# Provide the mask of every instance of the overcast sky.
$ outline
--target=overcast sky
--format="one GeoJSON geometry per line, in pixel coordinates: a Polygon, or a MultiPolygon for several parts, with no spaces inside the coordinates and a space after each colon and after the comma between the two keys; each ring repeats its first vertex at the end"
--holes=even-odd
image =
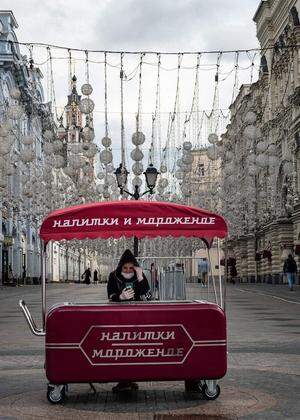
{"type": "MultiPolygon", "coordinates": [[[[55,0],[51,2],[43,0],[1,0],[1,9],[13,11],[19,27],[16,31],[19,41],[48,43],[83,49],[112,50],[134,50],[175,51],[233,50],[258,47],[255,24],[252,20],[260,0],[94,0],[55,0]]],[[[147,138],[151,135],[151,114],[154,110],[156,75],[155,56],[147,56],[144,60],[152,64],[145,68],[143,75],[143,110],[150,113],[144,119],[147,138]]],[[[110,130],[116,145],[119,144],[119,112],[120,106],[119,91],[119,68],[109,67],[109,86],[110,130]]],[[[164,67],[176,69],[162,74],[162,107],[166,113],[172,111],[175,94],[177,57],[165,57],[161,59],[164,67]]],[[[103,64],[90,64],[90,78],[94,88],[93,97],[99,114],[95,113],[97,135],[100,139],[103,134],[103,64]]],[[[201,105],[205,110],[211,107],[214,88],[215,66],[205,67],[208,63],[216,64],[217,56],[202,56],[203,65],[200,82],[201,105]]],[[[63,108],[68,90],[68,69],[66,60],[58,60],[53,64],[55,75],[55,87],[58,106],[63,108]]],[[[125,97],[125,112],[128,113],[125,124],[129,136],[134,129],[134,113],[137,108],[137,95],[138,77],[126,85],[125,97]]],[[[191,105],[194,70],[190,69],[181,72],[181,112],[187,112],[191,105]]],[[[220,90],[220,107],[225,108],[229,105],[234,81],[234,72],[227,77],[220,90]]],[[[79,88],[84,81],[84,61],[74,61],[74,70],[78,77],[79,88]]],[[[234,67],[234,54],[222,57],[224,77],[234,67]]],[[[125,59],[127,75],[138,63],[139,56],[125,59]]],[[[240,71],[238,84],[249,82],[249,70],[240,71]]],[[[194,66],[196,57],[185,57],[183,65],[194,66]]],[[[119,64],[119,56],[109,56],[110,64],[119,64]]],[[[45,52],[35,52],[35,62],[41,61],[45,52]]],[[[240,63],[246,67],[252,62],[241,56],[240,63]]],[[[63,52],[52,51],[53,57],[66,56],[63,52]]],[[[92,59],[101,62],[103,57],[93,55],[92,59]]],[[[46,78],[47,69],[44,64],[41,68],[46,78]]],[[[73,55],[83,60],[83,54],[73,55]]]]}
{"type": "Polygon", "coordinates": [[[12,10],[19,24],[18,35],[21,41],[42,41],[48,43],[55,43],[87,49],[123,49],[186,50],[193,50],[250,48],[256,45],[255,28],[252,18],[259,4],[259,0],[106,0],[99,1],[89,0],[55,0],[51,2],[43,0],[1,0],[1,8],[12,10]]]}

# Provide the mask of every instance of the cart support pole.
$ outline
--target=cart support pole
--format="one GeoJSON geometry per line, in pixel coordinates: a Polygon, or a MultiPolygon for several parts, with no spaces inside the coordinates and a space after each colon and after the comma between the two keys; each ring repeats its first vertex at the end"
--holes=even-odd
{"type": "Polygon", "coordinates": [[[135,235],[134,238],[134,257],[136,257],[137,258],[139,253],[139,249],[138,251],[139,245],[139,241],[137,237],[135,235]]]}
{"type": "Polygon", "coordinates": [[[225,261],[225,265],[224,269],[225,271],[224,276],[225,274],[224,291],[224,312],[226,309],[226,297],[227,291],[228,273],[228,266],[227,262],[228,256],[228,247],[227,238],[225,238],[225,256],[224,254],[225,261]]]}
{"type": "Polygon", "coordinates": [[[218,262],[218,266],[219,282],[220,300],[220,305],[223,310],[223,298],[222,281],[221,271],[220,260],[220,240],[221,239],[217,238],[217,248],[218,262]]]}
{"type": "Polygon", "coordinates": [[[215,297],[215,301],[218,306],[218,299],[216,289],[215,282],[215,278],[214,280],[213,274],[211,260],[210,252],[210,248],[207,248],[208,257],[209,263],[209,270],[212,281],[213,288],[215,297]]]}
{"type": "Polygon", "coordinates": [[[42,319],[43,331],[45,331],[46,311],[46,248],[47,246],[45,242],[41,240],[41,270],[42,290],[42,319]]]}

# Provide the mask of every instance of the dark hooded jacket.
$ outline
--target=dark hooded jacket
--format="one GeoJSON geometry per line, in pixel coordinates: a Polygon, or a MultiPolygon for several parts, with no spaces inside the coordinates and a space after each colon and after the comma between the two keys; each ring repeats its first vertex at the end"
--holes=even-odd
{"type": "Polygon", "coordinates": [[[133,283],[134,297],[134,301],[145,300],[150,300],[151,296],[149,285],[146,277],[143,273],[143,280],[139,281],[135,272],[134,275],[130,280],[126,280],[121,273],[123,265],[130,262],[134,264],[134,266],[139,266],[138,262],[130,250],[126,249],[121,258],[115,271],[111,272],[109,276],[107,288],[108,296],[109,300],[116,302],[120,301],[120,295],[126,286],[126,282],[133,283]]]}
{"type": "Polygon", "coordinates": [[[283,271],[285,273],[297,273],[297,265],[295,259],[291,256],[293,255],[289,255],[287,259],[284,264],[283,271]]]}

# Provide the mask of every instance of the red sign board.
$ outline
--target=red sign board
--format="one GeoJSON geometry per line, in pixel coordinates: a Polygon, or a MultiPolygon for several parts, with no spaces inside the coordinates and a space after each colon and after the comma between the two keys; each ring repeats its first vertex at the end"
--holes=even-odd
{"type": "Polygon", "coordinates": [[[198,237],[203,239],[209,244],[214,237],[224,238],[227,233],[227,226],[225,221],[221,216],[205,210],[173,203],[137,201],[123,200],[125,201],[94,203],[71,207],[55,211],[49,214],[43,222],[40,231],[40,236],[45,241],[58,240],[109,238],[131,237],[135,236],[139,238],[147,237],[152,238],[159,236],[164,237],[168,236],[177,237],[198,237]]]}
{"type": "Polygon", "coordinates": [[[124,325],[112,325],[108,326],[92,326],[87,333],[80,344],[81,349],[89,361],[93,365],[116,365],[179,364],[183,363],[187,356],[193,346],[193,343],[185,328],[181,325],[142,325],[138,326],[124,325]]]}

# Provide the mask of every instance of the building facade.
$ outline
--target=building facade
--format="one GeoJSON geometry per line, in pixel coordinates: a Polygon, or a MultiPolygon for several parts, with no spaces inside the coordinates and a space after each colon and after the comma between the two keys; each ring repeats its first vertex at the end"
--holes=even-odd
{"type": "MultiPolygon", "coordinates": [[[[67,161],[68,143],[79,142],[83,127],[81,114],[78,107],[80,99],[76,89],[76,79],[72,81],[72,85],[66,109],[66,119],[68,138],[60,142],[58,125],[53,116],[51,103],[45,103],[42,81],[43,75],[35,65],[32,56],[24,56],[20,51],[15,31],[19,27],[12,11],[0,11],[0,229],[0,284],[18,284],[36,283],[40,281],[41,269],[39,227],[44,216],[55,208],[72,204],[80,196],[76,187],[82,176],[82,170],[75,180],[68,174],[63,172],[62,161],[67,161]],[[59,149],[58,154],[49,153],[56,147],[59,149]],[[68,191],[72,191],[72,202],[68,201],[70,195],[68,191]]],[[[78,281],[86,267],[97,268],[97,255],[93,247],[80,243],[54,243],[48,245],[47,260],[47,281],[78,281]]],[[[89,177],[93,178],[93,165],[88,165],[89,177]]],[[[88,125],[92,127],[92,117],[89,117],[88,125]]],[[[88,154],[87,159],[92,160],[88,154]]]]}
{"type": "Polygon", "coordinates": [[[299,2],[288,0],[267,0],[260,3],[254,18],[257,28],[257,37],[263,50],[258,81],[250,85],[243,85],[235,101],[231,107],[231,122],[222,138],[223,155],[222,166],[223,192],[221,196],[224,215],[228,218],[230,227],[230,237],[228,243],[229,256],[236,258],[238,275],[242,281],[255,281],[280,282],[284,280],[282,273],[284,261],[289,253],[296,254],[297,263],[300,241],[300,206],[299,202],[300,186],[299,181],[300,157],[299,153],[300,141],[300,51],[299,47],[300,41],[299,2]]]}

